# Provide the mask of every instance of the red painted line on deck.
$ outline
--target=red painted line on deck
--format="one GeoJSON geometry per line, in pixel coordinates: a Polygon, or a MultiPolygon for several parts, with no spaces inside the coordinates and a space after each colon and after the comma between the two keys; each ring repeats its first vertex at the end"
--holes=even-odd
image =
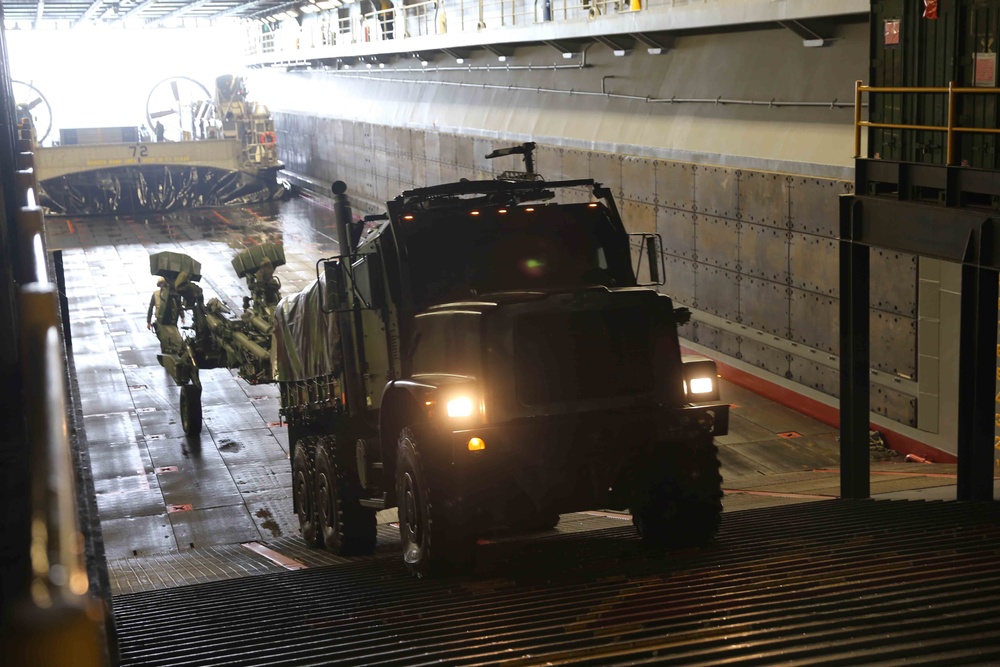
{"type": "Polygon", "coordinates": [[[233,225],[233,223],[217,211],[213,211],[213,214],[224,222],[229,225],[233,225]]]}
{"type": "Polygon", "coordinates": [[[308,569],[307,565],[271,549],[257,542],[247,542],[240,545],[247,549],[288,570],[295,570],[308,569]]]}
{"type": "MultiPolygon", "coordinates": [[[[900,471],[871,471],[870,475],[882,475],[897,476],[918,477],[957,479],[957,474],[941,473],[927,473],[900,471]]],[[[840,474],[841,471],[836,469],[819,469],[812,471],[819,473],[840,474]]]]}
{"type": "Polygon", "coordinates": [[[838,496],[790,493],[763,491],[757,491],[733,489],[723,489],[724,493],[730,495],[747,495],[773,497],[795,499],[813,499],[822,500],[835,498],[838,496]]]}
{"type": "Polygon", "coordinates": [[[67,219],[66,222],[70,234],[75,234],[75,230],[71,219],[67,219]]]}

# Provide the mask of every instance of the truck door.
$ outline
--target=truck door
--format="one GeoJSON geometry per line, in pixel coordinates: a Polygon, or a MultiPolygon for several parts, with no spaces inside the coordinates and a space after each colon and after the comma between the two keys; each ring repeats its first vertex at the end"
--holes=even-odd
{"type": "Polygon", "coordinates": [[[369,409],[377,408],[380,404],[385,385],[393,376],[386,330],[386,305],[385,288],[379,253],[369,253],[358,256],[352,267],[356,290],[355,297],[361,300],[360,318],[363,356],[361,367],[365,386],[366,404],[369,409]]]}

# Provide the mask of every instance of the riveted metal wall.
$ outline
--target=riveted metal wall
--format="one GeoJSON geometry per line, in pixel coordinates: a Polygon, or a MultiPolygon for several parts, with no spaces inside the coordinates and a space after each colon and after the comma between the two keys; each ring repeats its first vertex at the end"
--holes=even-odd
{"type": "MultiPolygon", "coordinates": [[[[657,232],[662,236],[667,282],[664,288],[677,302],[695,309],[696,323],[681,331],[686,338],[762,369],[834,396],[839,392],[834,361],[839,351],[837,233],[838,195],[851,192],[850,181],[682,162],[538,144],[535,167],[547,178],[593,177],[613,190],[629,231],[657,232]],[[728,321],[727,328],[696,320],[712,316],[728,321]]],[[[281,112],[276,115],[289,169],[326,183],[339,178],[348,184],[358,212],[374,212],[402,190],[462,178],[489,178],[503,170],[520,167],[513,158],[491,161],[483,159],[497,141],[451,133],[399,128],[281,112]]],[[[872,253],[872,368],[906,379],[916,377],[916,259],[896,253],[872,253]]],[[[916,423],[913,396],[884,385],[873,393],[873,410],[906,424],[916,423]]]]}

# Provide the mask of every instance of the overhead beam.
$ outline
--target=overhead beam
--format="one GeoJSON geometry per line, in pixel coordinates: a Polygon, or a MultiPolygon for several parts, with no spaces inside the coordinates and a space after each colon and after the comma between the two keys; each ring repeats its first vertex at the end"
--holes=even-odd
{"type": "Polygon", "coordinates": [[[544,44],[551,47],[561,53],[564,58],[571,58],[586,50],[585,47],[590,45],[589,40],[585,42],[578,40],[544,40],[544,44]]]}
{"type": "Polygon", "coordinates": [[[651,33],[633,33],[636,40],[647,46],[647,52],[651,55],[661,55],[665,54],[673,47],[674,39],[672,35],[655,35],[651,33]]]}
{"type": "Polygon", "coordinates": [[[34,24],[35,29],[39,29],[43,17],[44,11],[44,0],[38,0],[37,4],[35,21],[34,24]]]}
{"type": "Polygon", "coordinates": [[[831,37],[823,35],[798,20],[791,20],[789,21],[777,21],[778,25],[789,30],[798,36],[802,38],[804,47],[810,48],[826,46],[831,37]]]}
{"type": "Polygon", "coordinates": [[[144,0],[123,14],[120,14],[115,22],[122,22],[131,17],[145,10],[149,7],[157,2],[159,0],[144,0]]]}
{"type": "Polygon", "coordinates": [[[513,47],[488,44],[483,44],[482,48],[494,55],[497,56],[500,61],[504,61],[513,55],[514,51],[513,47]]]}
{"type": "Polygon", "coordinates": [[[291,2],[286,2],[279,5],[255,12],[247,16],[246,18],[258,18],[277,14],[289,9],[295,8],[302,3],[302,0],[295,0],[291,2]]]}
{"type": "Polygon", "coordinates": [[[79,26],[84,24],[95,16],[104,3],[104,0],[94,0],[81,16],[75,23],[74,26],[79,26]]]}
{"type": "Polygon", "coordinates": [[[254,0],[253,2],[238,4],[235,6],[221,11],[215,14],[210,17],[212,20],[229,16],[243,10],[247,10],[263,3],[266,0],[254,0]]]}
{"type": "Polygon", "coordinates": [[[466,49],[454,48],[442,48],[441,51],[455,60],[458,64],[462,64],[466,59],[470,57],[470,51],[466,49]]]}
{"type": "Polygon", "coordinates": [[[195,0],[195,1],[185,5],[163,16],[147,21],[145,26],[150,27],[158,25],[167,20],[175,18],[195,9],[219,1],[217,0],[195,0]]]}
{"type": "Polygon", "coordinates": [[[627,36],[617,35],[595,35],[594,40],[610,48],[615,56],[625,56],[630,55],[635,43],[635,39],[627,36]]]}

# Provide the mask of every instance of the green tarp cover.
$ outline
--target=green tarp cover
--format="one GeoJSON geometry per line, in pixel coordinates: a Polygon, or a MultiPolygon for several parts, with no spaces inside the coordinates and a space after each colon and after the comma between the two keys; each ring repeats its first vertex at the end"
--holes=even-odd
{"type": "Polygon", "coordinates": [[[309,380],[339,372],[342,360],[339,330],[335,314],[323,313],[320,307],[320,282],[314,281],[301,292],[283,298],[275,308],[273,338],[271,349],[273,379],[282,382],[309,380]]]}

